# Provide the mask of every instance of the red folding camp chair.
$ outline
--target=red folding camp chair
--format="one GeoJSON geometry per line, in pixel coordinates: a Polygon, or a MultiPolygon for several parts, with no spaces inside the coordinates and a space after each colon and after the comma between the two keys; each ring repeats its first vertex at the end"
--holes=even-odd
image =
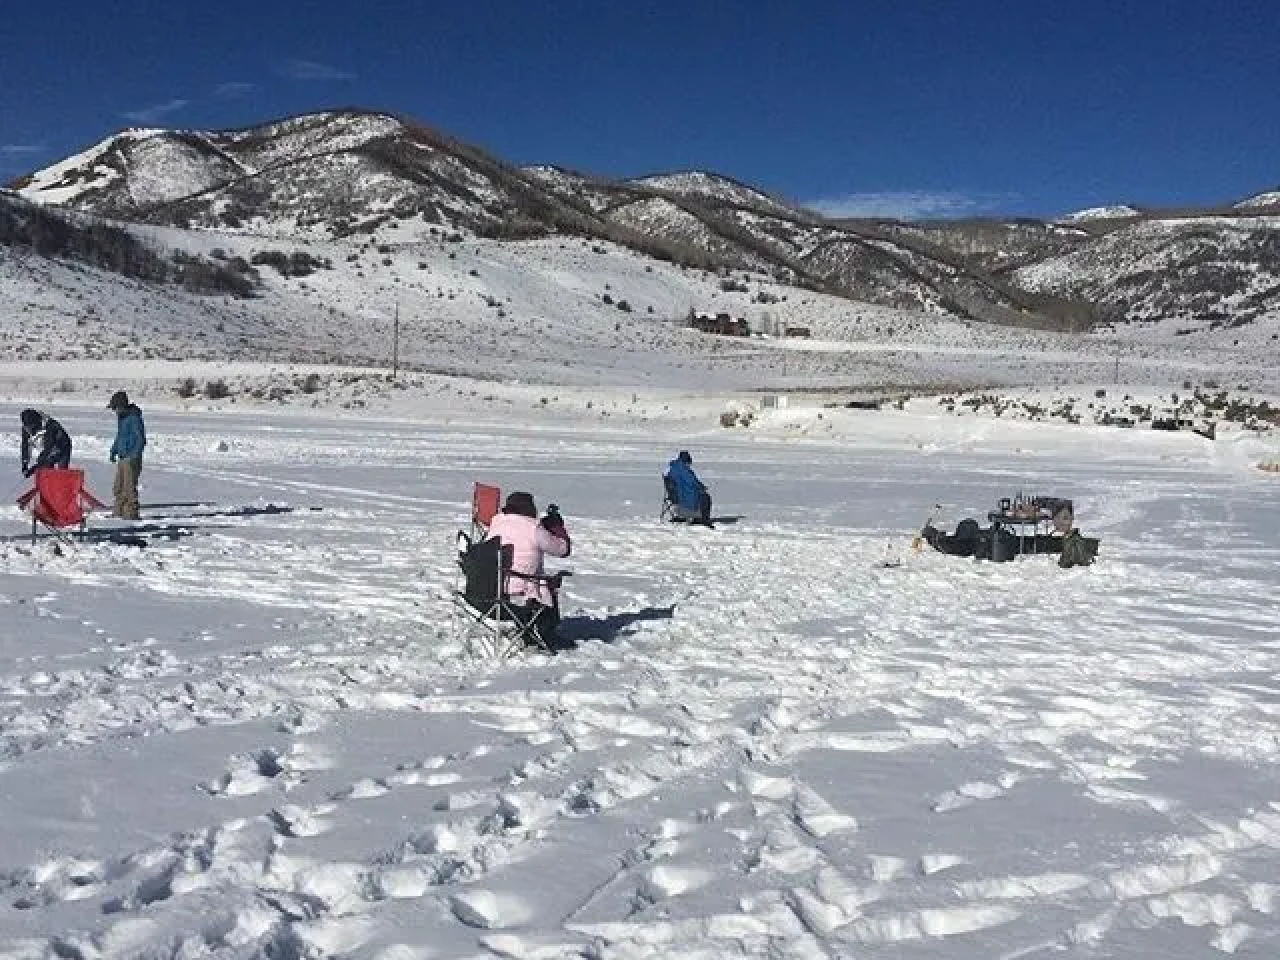
{"type": "Polygon", "coordinates": [[[494,516],[499,512],[501,500],[501,491],[498,487],[476,482],[473,491],[471,526],[471,540],[477,543],[481,540],[494,516]]]}
{"type": "Polygon", "coordinates": [[[57,536],[61,531],[73,527],[84,531],[90,512],[106,509],[106,505],[91,494],[84,486],[84,471],[80,469],[60,468],[38,468],[33,475],[33,488],[20,496],[17,503],[20,508],[29,511],[32,516],[32,537],[34,542],[41,524],[57,536]]]}

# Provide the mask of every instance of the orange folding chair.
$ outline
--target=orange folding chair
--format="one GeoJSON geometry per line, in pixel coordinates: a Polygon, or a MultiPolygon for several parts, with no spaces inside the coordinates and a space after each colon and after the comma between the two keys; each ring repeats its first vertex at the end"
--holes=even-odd
{"type": "Polygon", "coordinates": [[[61,531],[74,527],[82,531],[86,528],[88,516],[94,510],[104,510],[107,506],[91,494],[84,485],[84,471],[80,469],[43,467],[33,471],[33,488],[20,496],[17,501],[18,507],[32,514],[32,538],[34,543],[41,525],[63,540],[61,531]]]}

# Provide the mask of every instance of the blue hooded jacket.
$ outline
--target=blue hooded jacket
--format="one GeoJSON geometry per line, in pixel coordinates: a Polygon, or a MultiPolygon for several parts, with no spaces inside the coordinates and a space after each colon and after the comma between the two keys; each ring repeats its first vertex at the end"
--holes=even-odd
{"type": "Polygon", "coordinates": [[[687,509],[694,510],[699,509],[701,497],[706,488],[691,467],[690,462],[678,457],[669,464],[668,475],[671,479],[675,488],[677,505],[687,509]]]}
{"type": "Polygon", "coordinates": [[[131,404],[118,414],[117,434],[110,451],[112,457],[118,459],[141,459],[146,443],[145,428],[141,410],[135,405],[131,404]]]}

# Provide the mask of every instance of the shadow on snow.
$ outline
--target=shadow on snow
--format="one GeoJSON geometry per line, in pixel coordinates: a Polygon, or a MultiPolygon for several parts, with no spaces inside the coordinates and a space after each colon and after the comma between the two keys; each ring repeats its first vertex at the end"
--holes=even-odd
{"type": "Polygon", "coordinates": [[[559,641],[567,647],[586,640],[597,640],[607,643],[613,642],[622,637],[635,633],[637,624],[673,619],[676,607],[674,603],[664,607],[650,607],[635,611],[626,611],[599,618],[583,616],[567,616],[562,619],[557,632],[559,641]]]}

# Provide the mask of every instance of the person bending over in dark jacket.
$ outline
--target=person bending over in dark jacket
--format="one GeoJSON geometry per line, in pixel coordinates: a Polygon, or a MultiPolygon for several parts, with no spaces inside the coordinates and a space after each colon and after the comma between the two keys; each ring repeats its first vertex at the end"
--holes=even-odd
{"type": "Polygon", "coordinates": [[[71,437],[57,420],[29,407],[20,412],[21,428],[21,468],[24,476],[31,476],[36,470],[44,467],[65,468],[69,467],[72,450],[71,437]],[[33,451],[36,457],[32,462],[33,451]]]}

